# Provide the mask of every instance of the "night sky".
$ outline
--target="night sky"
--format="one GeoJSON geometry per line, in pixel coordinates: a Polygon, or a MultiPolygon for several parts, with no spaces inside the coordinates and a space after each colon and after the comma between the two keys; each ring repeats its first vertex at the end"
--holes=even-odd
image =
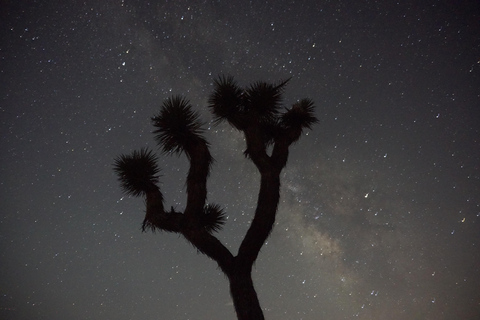
{"type": "MultiPolygon", "coordinates": [[[[255,208],[259,177],[253,164],[243,157],[244,137],[226,124],[214,126],[206,106],[214,78],[222,74],[233,75],[242,87],[258,80],[275,82],[291,77],[284,98],[287,107],[302,98],[314,99],[319,123],[292,147],[287,167],[282,173],[281,200],[275,228],[259,256],[253,276],[266,319],[390,319],[480,319],[480,1],[150,1],[1,1],[0,8],[0,205],[0,319],[236,319],[226,279],[216,265],[176,234],[140,232],[145,210],[143,199],[124,196],[111,166],[115,156],[145,147],[155,148],[150,117],[157,113],[163,100],[174,94],[184,94],[202,115],[215,162],[209,182],[209,201],[224,205],[229,219],[218,237],[235,255],[255,208]]],[[[183,157],[163,155],[158,151],[162,170],[161,185],[167,208],[184,209],[187,160],[183,157]]]]}

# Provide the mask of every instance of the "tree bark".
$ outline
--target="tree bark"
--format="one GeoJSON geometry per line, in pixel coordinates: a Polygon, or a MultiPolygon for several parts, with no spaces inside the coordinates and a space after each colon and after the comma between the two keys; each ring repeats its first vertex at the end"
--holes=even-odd
{"type": "Polygon", "coordinates": [[[265,319],[254,287],[251,275],[251,267],[246,270],[239,270],[237,267],[228,277],[230,284],[230,290],[238,320],[263,320],[265,319]]]}

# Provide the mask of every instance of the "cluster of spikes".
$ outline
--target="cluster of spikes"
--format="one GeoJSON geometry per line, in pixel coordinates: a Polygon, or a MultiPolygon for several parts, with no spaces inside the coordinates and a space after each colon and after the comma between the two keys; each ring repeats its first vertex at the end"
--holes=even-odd
{"type": "Polygon", "coordinates": [[[157,188],[157,184],[159,180],[159,174],[160,170],[157,164],[158,160],[157,156],[150,150],[146,148],[143,148],[139,151],[134,151],[129,155],[121,155],[116,158],[114,162],[114,171],[117,175],[120,182],[121,187],[125,194],[137,197],[144,195],[151,191],[153,191],[157,188]]]}
{"type": "Polygon", "coordinates": [[[264,137],[264,141],[267,145],[275,141],[278,136],[288,130],[296,131],[297,141],[304,129],[311,129],[311,126],[317,122],[317,118],[314,115],[314,104],[312,100],[308,99],[302,99],[297,102],[290,108],[286,108],[283,111],[282,98],[285,88],[290,79],[284,80],[276,84],[259,81],[245,88],[241,88],[237,83],[232,76],[222,76],[213,81],[215,88],[209,99],[209,107],[214,117],[214,122],[219,123],[225,121],[238,130],[245,131],[249,126],[258,125],[262,131],[264,137]]]}
{"type": "MultiPolygon", "coordinates": [[[[259,129],[265,147],[273,143],[281,136],[287,134],[291,136],[290,141],[295,142],[301,135],[304,129],[310,129],[317,120],[314,115],[314,105],[311,99],[303,99],[297,102],[290,108],[282,108],[282,96],[289,79],[273,84],[265,82],[256,82],[245,88],[240,87],[232,76],[220,76],[214,83],[214,89],[208,100],[208,107],[213,115],[215,125],[225,121],[238,130],[245,131],[253,126],[259,129]]],[[[200,119],[199,113],[195,111],[188,100],[181,96],[172,96],[164,101],[158,114],[151,118],[154,128],[154,134],[155,140],[163,153],[180,155],[184,152],[191,162],[191,171],[196,169],[192,163],[192,156],[199,145],[208,147],[204,134],[203,124],[200,119]]],[[[157,199],[159,206],[163,211],[163,198],[158,188],[159,176],[158,158],[153,151],[147,148],[143,148],[128,155],[121,155],[114,160],[114,170],[117,175],[124,193],[137,197],[158,194],[157,199]]],[[[198,222],[210,233],[219,231],[225,222],[225,214],[222,208],[215,204],[207,204],[199,215],[198,222]]],[[[147,216],[141,229],[155,229],[154,219],[148,218],[148,207],[147,216]]],[[[206,176],[213,161],[208,151],[204,154],[207,165],[201,166],[206,168],[206,176]]],[[[173,209],[169,212],[162,211],[162,220],[177,214],[173,209]]],[[[171,230],[165,227],[165,231],[174,231],[176,225],[172,223],[171,230]]]]}
{"type": "MultiPolygon", "coordinates": [[[[211,233],[217,232],[221,230],[226,221],[226,213],[220,205],[216,204],[208,204],[204,206],[203,211],[199,216],[199,224],[206,232],[211,233]]],[[[178,225],[178,219],[171,219],[168,222],[168,217],[180,214],[172,207],[171,207],[170,211],[165,213],[162,223],[162,231],[172,232],[176,232],[182,227],[178,225]]],[[[147,215],[142,224],[141,228],[143,232],[150,231],[154,232],[159,229],[157,224],[155,222],[155,218],[151,218],[147,215]]],[[[148,210],[148,203],[147,205],[147,212],[148,210]]]]}
{"type": "Polygon", "coordinates": [[[206,142],[203,136],[204,130],[202,127],[203,124],[200,120],[199,112],[194,111],[189,101],[183,97],[177,95],[165,100],[159,113],[151,119],[154,127],[157,128],[153,131],[157,144],[162,147],[162,152],[180,154],[200,141],[206,142]]]}

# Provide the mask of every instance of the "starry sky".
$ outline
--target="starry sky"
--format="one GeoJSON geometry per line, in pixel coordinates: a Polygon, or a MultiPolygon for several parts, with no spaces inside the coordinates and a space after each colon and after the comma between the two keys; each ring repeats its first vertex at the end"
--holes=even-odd
{"type": "MultiPolygon", "coordinates": [[[[292,148],[288,165],[282,173],[281,199],[276,226],[255,264],[254,281],[266,318],[283,320],[298,319],[479,319],[480,311],[480,1],[326,1],[137,1],[123,0],[89,1],[3,1],[0,5],[0,204],[0,319],[236,319],[226,280],[216,265],[176,234],[140,232],[144,211],[143,199],[123,196],[111,165],[115,156],[143,147],[158,149],[153,140],[150,117],[157,113],[163,100],[174,94],[184,94],[201,114],[216,162],[210,178],[208,200],[223,205],[229,217],[218,238],[235,254],[254,212],[259,180],[255,167],[243,157],[244,143],[242,135],[224,124],[214,127],[206,106],[214,78],[222,74],[232,74],[242,87],[258,80],[274,82],[291,77],[284,98],[286,107],[302,98],[314,99],[319,123],[292,148]]],[[[168,207],[184,208],[187,159],[159,153],[162,171],[161,186],[168,207]]]]}

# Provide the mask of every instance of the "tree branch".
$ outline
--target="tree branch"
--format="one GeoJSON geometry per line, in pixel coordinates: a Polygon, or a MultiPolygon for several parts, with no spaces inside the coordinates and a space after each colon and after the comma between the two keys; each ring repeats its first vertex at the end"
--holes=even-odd
{"type": "Polygon", "coordinates": [[[187,179],[187,202],[184,214],[186,220],[181,231],[182,235],[196,248],[201,252],[217,262],[222,271],[227,274],[231,272],[233,261],[233,256],[229,250],[214,236],[207,231],[204,227],[201,215],[205,214],[204,210],[207,193],[206,185],[210,169],[213,159],[209,151],[208,144],[204,138],[195,139],[185,147],[185,152],[190,163],[190,167],[187,179]]]}
{"type": "Polygon", "coordinates": [[[202,253],[206,255],[216,262],[224,273],[227,275],[231,274],[234,258],[232,254],[217,238],[206,231],[201,229],[193,229],[187,228],[182,231],[183,236],[196,248],[202,253]]]}
{"type": "Polygon", "coordinates": [[[251,267],[257,258],[258,255],[261,248],[271,232],[274,224],[280,195],[279,191],[280,187],[280,171],[274,170],[269,170],[269,171],[261,173],[260,191],[259,192],[257,206],[254,217],[245,237],[240,246],[237,258],[238,257],[239,263],[247,265],[251,267]]]}
{"type": "Polygon", "coordinates": [[[184,222],[184,215],[180,212],[175,212],[172,207],[171,212],[165,212],[163,204],[163,198],[158,188],[157,190],[146,193],[146,214],[144,220],[142,224],[142,231],[146,232],[148,228],[149,229],[154,232],[157,228],[158,229],[169,232],[179,232],[182,230],[184,222]]]}
{"type": "Polygon", "coordinates": [[[207,179],[213,159],[209,151],[207,142],[203,139],[198,139],[187,146],[185,151],[190,163],[190,167],[187,178],[187,202],[185,210],[185,215],[188,220],[187,224],[198,225],[199,221],[199,215],[202,214],[206,201],[207,191],[206,185],[207,183],[207,179]]]}
{"type": "Polygon", "coordinates": [[[286,165],[289,153],[289,146],[293,143],[298,140],[302,133],[302,126],[286,127],[276,136],[271,157],[266,154],[265,147],[258,130],[250,129],[244,131],[246,136],[248,153],[249,157],[257,167],[261,175],[260,189],[255,214],[249,229],[239,249],[238,258],[241,263],[251,267],[257,258],[261,248],[273,229],[280,197],[280,173],[286,165]]]}
{"type": "Polygon", "coordinates": [[[246,142],[246,146],[245,155],[252,160],[260,172],[268,170],[270,163],[270,159],[266,152],[266,146],[263,140],[260,124],[258,123],[254,123],[244,130],[243,131],[245,136],[246,142]]]}
{"type": "Polygon", "coordinates": [[[171,212],[166,212],[163,207],[163,200],[160,191],[158,190],[147,193],[146,198],[146,215],[142,227],[143,231],[150,229],[155,232],[158,229],[169,232],[174,232],[182,234],[195,248],[215,261],[226,275],[232,271],[233,256],[229,250],[214,236],[212,235],[200,225],[186,224],[186,216],[180,212],[175,212],[172,207],[171,212]]]}

